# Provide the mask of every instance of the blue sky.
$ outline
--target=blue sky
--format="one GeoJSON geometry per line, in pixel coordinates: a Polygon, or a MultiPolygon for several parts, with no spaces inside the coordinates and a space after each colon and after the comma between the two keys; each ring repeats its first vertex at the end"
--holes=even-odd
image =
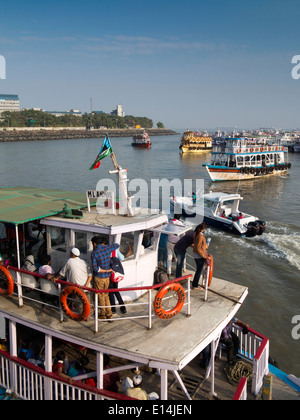
{"type": "Polygon", "coordinates": [[[2,0],[0,12],[0,54],[6,58],[6,80],[0,80],[0,92],[19,94],[22,107],[39,107],[49,110],[67,110],[78,107],[82,112],[89,111],[91,96],[94,109],[109,112],[119,104],[123,105],[125,113],[152,118],[154,122],[161,121],[170,128],[261,127],[295,128],[300,126],[300,81],[291,78],[292,56],[300,54],[300,36],[299,32],[300,2],[296,0],[281,1],[275,0],[229,1],[213,0],[209,2],[200,0],[106,1],[96,0],[76,1],[12,1],[2,0]]]}

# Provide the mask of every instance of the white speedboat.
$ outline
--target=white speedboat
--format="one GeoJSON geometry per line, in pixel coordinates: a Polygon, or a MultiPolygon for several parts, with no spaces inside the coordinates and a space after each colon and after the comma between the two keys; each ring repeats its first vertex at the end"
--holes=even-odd
{"type": "Polygon", "coordinates": [[[171,205],[173,206],[175,214],[181,214],[185,217],[190,217],[194,218],[198,217],[199,221],[204,220],[208,225],[243,236],[252,237],[263,234],[266,227],[266,223],[253,215],[240,211],[239,206],[240,202],[243,198],[238,194],[228,194],[220,192],[208,192],[210,193],[199,196],[196,201],[191,197],[185,197],[175,196],[171,197],[171,205]]]}

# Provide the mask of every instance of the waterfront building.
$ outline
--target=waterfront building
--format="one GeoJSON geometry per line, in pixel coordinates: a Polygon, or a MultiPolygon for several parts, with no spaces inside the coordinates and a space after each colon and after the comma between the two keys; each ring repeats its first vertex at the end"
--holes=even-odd
{"type": "Polygon", "coordinates": [[[3,112],[7,111],[12,112],[16,112],[20,111],[20,102],[19,97],[18,95],[4,94],[0,94],[0,114],[3,112]]]}
{"type": "Polygon", "coordinates": [[[82,114],[80,110],[76,109],[72,109],[69,111],[46,111],[46,113],[54,115],[58,117],[66,115],[82,116],[82,114]]]}
{"type": "Polygon", "coordinates": [[[115,111],[114,109],[111,113],[111,115],[115,115],[120,117],[124,117],[125,115],[124,111],[123,110],[123,106],[121,105],[117,105],[115,111]]]}

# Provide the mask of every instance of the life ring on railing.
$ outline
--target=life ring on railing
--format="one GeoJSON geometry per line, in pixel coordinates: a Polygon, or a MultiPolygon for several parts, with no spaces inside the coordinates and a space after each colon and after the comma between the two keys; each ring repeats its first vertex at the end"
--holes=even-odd
{"type": "Polygon", "coordinates": [[[260,151],[263,152],[264,151],[264,147],[261,147],[260,151]]]}
{"type": "Polygon", "coordinates": [[[237,153],[241,153],[241,149],[239,149],[238,148],[237,153]]]}
{"type": "Polygon", "coordinates": [[[161,288],[156,296],[154,303],[154,307],[156,315],[161,319],[170,319],[177,315],[182,309],[185,302],[185,292],[182,286],[178,283],[175,283],[166,285],[161,288]],[[167,311],[163,309],[162,304],[163,298],[170,292],[176,292],[178,297],[178,301],[176,306],[172,310],[167,311]]]}
{"type": "Polygon", "coordinates": [[[253,148],[251,148],[250,151],[252,153],[256,150],[253,148]]]}
{"type": "Polygon", "coordinates": [[[61,306],[66,315],[72,319],[78,321],[84,321],[88,319],[91,311],[90,303],[89,302],[86,295],[82,290],[77,287],[73,286],[67,286],[62,292],[60,296],[60,300],[61,306]],[[83,307],[81,312],[77,313],[71,310],[69,306],[68,299],[70,295],[74,294],[78,299],[79,298],[83,307]]]}
{"type": "Polygon", "coordinates": [[[11,296],[14,290],[14,282],[13,278],[8,269],[3,266],[0,266],[0,272],[1,280],[2,280],[7,283],[7,287],[6,289],[0,288],[0,295],[11,296]],[[4,280],[3,278],[4,276],[4,280]]]}

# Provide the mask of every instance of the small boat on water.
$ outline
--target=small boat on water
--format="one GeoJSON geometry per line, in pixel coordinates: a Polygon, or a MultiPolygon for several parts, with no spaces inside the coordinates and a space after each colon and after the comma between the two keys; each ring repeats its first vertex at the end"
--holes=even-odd
{"type": "Polygon", "coordinates": [[[175,196],[171,197],[171,204],[173,207],[175,214],[181,214],[185,217],[189,217],[194,218],[199,217],[205,221],[210,226],[236,234],[247,237],[252,237],[263,234],[266,228],[266,223],[258,218],[241,211],[239,208],[240,201],[244,199],[238,194],[228,194],[219,192],[211,193],[201,195],[199,198],[187,197],[181,197],[175,196]]]}
{"type": "Polygon", "coordinates": [[[189,130],[186,130],[182,136],[181,140],[180,149],[181,153],[201,153],[209,151],[212,149],[212,137],[203,134],[198,132],[194,132],[189,130]]]}
{"type": "Polygon", "coordinates": [[[276,145],[261,145],[250,143],[246,138],[225,138],[214,145],[212,151],[211,162],[203,164],[213,182],[224,181],[248,180],[263,177],[270,175],[278,175],[285,174],[291,167],[291,163],[288,162],[288,148],[283,146],[276,145]]]}
{"type": "Polygon", "coordinates": [[[133,137],[132,147],[146,148],[150,149],[151,147],[151,142],[149,134],[144,130],[143,131],[143,132],[136,134],[133,137]]]}

